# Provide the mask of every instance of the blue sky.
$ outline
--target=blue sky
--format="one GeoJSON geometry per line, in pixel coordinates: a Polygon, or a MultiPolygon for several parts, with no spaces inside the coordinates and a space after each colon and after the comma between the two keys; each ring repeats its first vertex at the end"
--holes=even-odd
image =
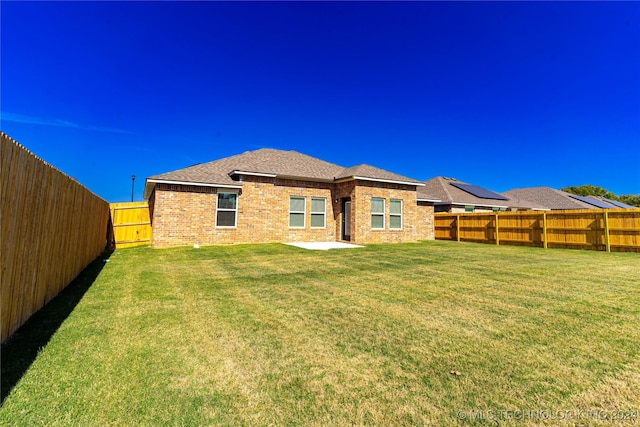
{"type": "Polygon", "coordinates": [[[136,174],[135,200],[141,200],[145,177],[263,147],[295,150],[344,166],[366,163],[422,181],[441,174],[498,191],[531,186],[599,185],[618,194],[640,194],[640,2],[352,2],[1,2],[1,127],[4,132],[111,203],[131,198],[131,175],[136,174]]]}

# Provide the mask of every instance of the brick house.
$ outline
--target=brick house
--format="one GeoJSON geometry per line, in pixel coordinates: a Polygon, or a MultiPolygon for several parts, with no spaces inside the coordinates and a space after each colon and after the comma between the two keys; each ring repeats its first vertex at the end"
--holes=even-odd
{"type": "Polygon", "coordinates": [[[306,241],[346,241],[358,244],[369,243],[406,242],[433,239],[433,206],[418,203],[417,188],[424,185],[418,181],[365,164],[346,168],[294,151],[260,149],[147,178],[144,195],[149,201],[152,226],[152,247],[163,247],[198,244],[203,245],[239,243],[306,241]]]}

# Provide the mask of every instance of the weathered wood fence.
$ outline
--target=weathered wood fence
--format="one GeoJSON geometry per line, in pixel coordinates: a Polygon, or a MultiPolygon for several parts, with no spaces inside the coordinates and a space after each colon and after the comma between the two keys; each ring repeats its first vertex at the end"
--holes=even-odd
{"type": "Polygon", "coordinates": [[[1,222],[0,248],[1,278],[0,294],[1,304],[1,341],[3,342],[34,313],[46,304],[74,279],[86,266],[105,250],[109,212],[108,203],[71,178],[38,158],[5,134],[0,132],[1,222]]]}
{"type": "Polygon", "coordinates": [[[114,203],[110,204],[111,217],[113,229],[113,240],[117,248],[123,248],[150,244],[151,238],[151,225],[148,202],[132,202],[128,203],[114,203]]]}
{"type": "Polygon", "coordinates": [[[608,209],[547,211],[482,213],[463,213],[459,214],[439,213],[434,215],[435,239],[475,242],[502,245],[534,246],[548,248],[563,248],[626,252],[640,252],[640,208],[638,209],[608,209]]]}

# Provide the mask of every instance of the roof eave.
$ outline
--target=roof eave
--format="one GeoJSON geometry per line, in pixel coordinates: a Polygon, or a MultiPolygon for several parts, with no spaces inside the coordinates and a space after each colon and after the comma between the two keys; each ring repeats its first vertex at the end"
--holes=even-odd
{"type": "Polygon", "coordinates": [[[270,173],[253,172],[245,171],[235,170],[228,174],[230,175],[228,176],[239,175],[253,176],[264,177],[274,178],[278,175],[270,173]]]}
{"type": "Polygon", "coordinates": [[[155,183],[150,183],[148,179],[147,179],[145,183],[145,189],[144,187],[143,197],[145,200],[149,200],[150,197],[153,192],[154,186],[155,188],[155,183]]]}
{"type": "Polygon", "coordinates": [[[276,175],[275,177],[282,179],[298,180],[303,181],[321,182],[326,183],[331,183],[335,181],[332,179],[323,178],[307,177],[302,176],[284,175],[276,175]]]}
{"type": "Polygon", "coordinates": [[[354,175],[355,176],[344,177],[338,178],[333,181],[337,183],[342,182],[353,180],[362,180],[367,181],[388,183],[405,185],[418,186],[424,186],[425,184],[418,182],[406,181],[385,179],[379,178],[373,178],[354,175]]]}
{"type": "Polygon", "coordinates": [[[156,184],[184,185],[198,186],[203,187],[228,188],[233,189],[241,189],[243,185],[220,183],[208,183],[187,181],[183,181],[160,179],[152,179],[148,178],[145,185],[145,190],[143,196],[147,200],[151,195],[156,184]]]}
{"type": "Polygon", "coordinates": [[[260,177],[275,178],[295,180],[305,181],[320,182],[326,182],[328,183],[333,182],[333,179],[322,178],[303,176],[289,175],[269,173],[243,171],[239,170],[235,170],[228,174],[231,176],[236,175],[253,176],[260,177]]]}
{"type": "Polygon", "coordinates": [[[518,206],[506,205],[496,205],[483,203],[469,202],[444,202],[440,203],[436,203],[439,205],[446,205],[467,206],[482,207],[501,208],[505,208],[516,207],[518,206]]]}

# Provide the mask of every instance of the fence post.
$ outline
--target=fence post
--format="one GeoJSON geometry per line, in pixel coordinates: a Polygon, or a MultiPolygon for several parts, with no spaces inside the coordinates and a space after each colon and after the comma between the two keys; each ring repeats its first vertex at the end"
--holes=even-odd
{"type": "Polygon", "coordinates": [[[499,227],[498,223],[499,219],[499,215],[497,212],[495,215],[495,225],[496,241],[496,245],[498,245],[500,244],[499,237],[499,227]]]}
{"type": "Polygon", "coordinates": [[[608,211],[606,210],[605,209],[603,213],[604,217],[605,237],[605,241],[606,251],[610,253],[610,239],[608,221],[608,211]]]}
{"type": "Polygon", "coordinates": [[[458,214],[456,216],[456,237],[458,242],[460,242],[460,220],[461,216],[462,215],[458,214]]]}
{"type": "Polygon", "coordinates": [[[548,248],[547,231],[547,218],[546,213],[543,212],[543,248],[547,249],[548,248]]]}

